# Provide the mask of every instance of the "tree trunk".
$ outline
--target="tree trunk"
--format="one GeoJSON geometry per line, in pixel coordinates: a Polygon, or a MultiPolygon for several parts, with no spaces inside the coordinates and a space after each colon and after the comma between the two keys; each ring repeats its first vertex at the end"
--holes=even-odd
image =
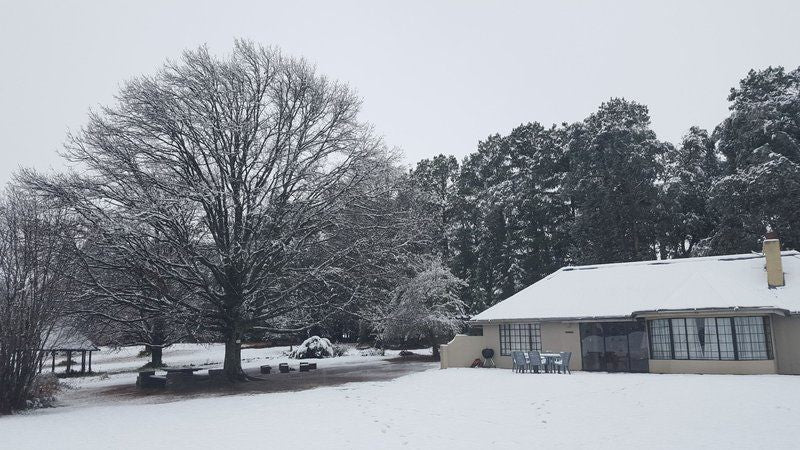
{"type": "Polygon", "coordinates": [[[369,334],[367,326],[366,321],[362,320],[358,320],[358,334],[357,345],[362,346],[366,344],[369,338],[369,334]]]}
{"type": "Polygon", "coordinates": [[[440,361],[440,357],[439,344],[438,339],[434,337],[435,338],[431,338],[432,352],[432,354],[434,361],[440,361]]]}
{"type": "Polygon", "coordinates": [[[164,365],[162,360],[163,348],[160,344],[156,346],[150,346],[149,349],[151,357],[151,361],[150,363],[151,367],[161,367],[164,365]]]}
{"type": "Polygon", "coordinates": [[[243,381],[245,378],[241,363],[241,341],[238,333],[230,333],[226,338],[225,347],[224,368],[223,368],[226,378],[231,381],[243,381]]]}

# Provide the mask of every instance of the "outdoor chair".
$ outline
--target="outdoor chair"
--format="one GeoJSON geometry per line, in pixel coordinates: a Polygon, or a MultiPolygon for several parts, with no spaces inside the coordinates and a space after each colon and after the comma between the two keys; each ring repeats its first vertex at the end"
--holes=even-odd
{"type": "Polygon", "coordinates": [[[565,373],[571,374],[569,367],[572,352],[560,352],[560,358],[555,363],[558,369],[558,373],[562,373],[562,368],[565,373]]]}
{"type": "Polygon", "coordinates": [[[518,351],[513,351],[511,355],[512,359],[512,370],[518,373],[525,371],[527,367],[527,363],[524,352],[518,351]]]}
{"type": "Polygon", "coordinates": [[[531,351],[527,353],[528,361],[528,368],[532,371],[539,373],[540,369],[542,366],[542,358],[539,351],[531,351]]]}

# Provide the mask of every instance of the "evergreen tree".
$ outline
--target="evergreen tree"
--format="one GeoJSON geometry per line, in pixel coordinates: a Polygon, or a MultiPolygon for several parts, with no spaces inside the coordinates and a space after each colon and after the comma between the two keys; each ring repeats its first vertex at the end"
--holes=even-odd
{"type": "Polygon", "coordinates": [[[576,261],[587,263],[603,263],[651,259],[655,257],[658,190],[655,183],[663,173],[662,157],[671,146],[658,140],[650,127],[650,117],[646,106],[623,99],[615,98],[601,105],[598,111],[571,128],[568,149],[570,168],[565,185],[575,204],[575,217],[572,233],[576,261]]]}
{"type": "Polygon", "coordinates": [[[714,144],[707,131],[698,127],[692,127],[684,137],[680,146],[671,148],[665,155],[665,180],[661,187],[659,249],[661,259],[690,256],[700,242],[713,231],[714,223],[708,210],[708,195],[713,182],[720,172],[720,159],[714,144]]]}
{"type": "Polygon", "coordinates": [[[800,248],[800,229],[797,225],[800,213],[800,68],[787,73],[782,67],[770,68],[760,71],[750,71],[737,88],[733,88],[729,97],[731,113],[715,131],[718,147],[725,157],[725,175],[716,180],[709,194],[709,200],[716,224],[713,234],[705,241],[704,252],[718,254],[757,250],[766,230],[776,230],[786,248],[800,248]]]}

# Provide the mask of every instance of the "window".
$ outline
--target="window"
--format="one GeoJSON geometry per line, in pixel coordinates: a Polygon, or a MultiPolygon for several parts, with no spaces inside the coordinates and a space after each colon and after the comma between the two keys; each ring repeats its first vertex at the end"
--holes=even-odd
{"type": "Polygon", "coordinates": [[[499,330],[501,355],[510,355],[512,351],[522,351],[541,350],[540,326],[538,323],[526,324],[515,323],[513,324],[501,324],[499,330]]]}
{"type": "Polygon", "coordinates": [[[649,324],[651,355],[652,359],[729,360],[757,360],[772,359],[769,322],[768,317],[754,317],[716,318],[683,318],[650,320],[649,324]]]}
{"type": "Polygon", "coordinates": [[[670,324],[669,319],[660,319],[650,321],[650,331],[651,353],[653,359],[671,359],[672,357],[670,324]]]}
{"type": "Polygon", "coordinates": [[[752,360],[771,359],[771,349],[768,343],[769,339],[767,338],[769,329],[768,322],[760,317],[736,317],[734,319],[738,356],[738,360],[752,360]]]}

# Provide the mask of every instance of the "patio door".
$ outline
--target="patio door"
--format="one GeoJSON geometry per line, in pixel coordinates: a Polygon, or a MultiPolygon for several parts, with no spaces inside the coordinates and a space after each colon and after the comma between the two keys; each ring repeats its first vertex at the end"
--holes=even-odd
{"type": "Polygon", "coordinates": [[[648,348],[645,321],[633,321],[631,322],[598,322],[580,323],[580,329],[583,370],[592,371],[625,372],[647,372],[649,368],[648,361],[648,348]]]}

